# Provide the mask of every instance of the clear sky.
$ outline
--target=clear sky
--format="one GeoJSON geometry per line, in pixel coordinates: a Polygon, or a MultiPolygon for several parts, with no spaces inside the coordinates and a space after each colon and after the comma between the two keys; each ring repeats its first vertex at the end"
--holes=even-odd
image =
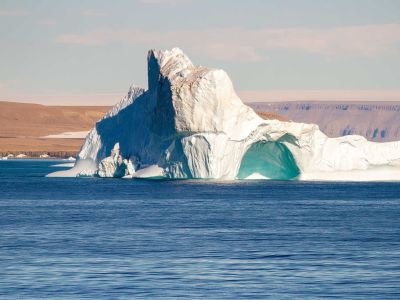
{"type": "Polygon", "coordinates": [[[225,69],[231,77],[238,92],[245,101],[276,100],[400,100],[400,0],[171,0],[30,0],[0,0],[0,100],[7,100],[53,104],[114,104],[125,94],[130,84],[146,87],[146,62],[147,50],[151,48],[163,49],[178,46],[186,52],[195,64],[225,69]]]}

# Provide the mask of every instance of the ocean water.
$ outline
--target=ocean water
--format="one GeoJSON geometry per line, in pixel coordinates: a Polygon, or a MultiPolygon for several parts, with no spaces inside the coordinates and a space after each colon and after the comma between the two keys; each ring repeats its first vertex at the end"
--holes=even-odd
{"type": "Polygon", "coordinates": [[[400,183],[330,183],[283,181],[242,181],[234,182],[129,180],[86,178],[47,178],[43,175],[55,170],[56,161],[0,161],[0,299],[167,299],[172,298],[243,299],[400,299],[400,183]]]}

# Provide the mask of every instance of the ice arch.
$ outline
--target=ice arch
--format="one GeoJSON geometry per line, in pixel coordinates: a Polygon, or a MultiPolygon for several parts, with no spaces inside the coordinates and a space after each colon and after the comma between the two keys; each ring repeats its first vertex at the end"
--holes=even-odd
{"type": "Polygon", "coordinates": [[[301,173],[292,154],[286,146],[279,142],[271,142],[261,141],[252,144],[243,157],[241,163],[237,177],[239,179],[253,178],[258,179],[264,178],[282,180],[288,180],[296,178],[301,173]]]}

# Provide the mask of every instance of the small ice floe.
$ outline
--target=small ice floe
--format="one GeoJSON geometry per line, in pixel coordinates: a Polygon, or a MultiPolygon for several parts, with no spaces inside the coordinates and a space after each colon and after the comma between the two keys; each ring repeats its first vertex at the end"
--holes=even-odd
{"type": "Polygon", "coordinates": [[[56,167],[65,168],[63,167],[67,168],[71,168],[74,167],[75,163],[63,163],[61,164],[57,164],[49,166],[52,167],[56,167]]]}

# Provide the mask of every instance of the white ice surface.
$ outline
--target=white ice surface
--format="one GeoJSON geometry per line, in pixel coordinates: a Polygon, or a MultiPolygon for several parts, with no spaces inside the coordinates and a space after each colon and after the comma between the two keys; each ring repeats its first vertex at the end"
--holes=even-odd
{"type": "Polygon", "coordinates": [[[97,168],[97,165],[92,161],[94,160],[87,160],[81,159],[75,163],[74,167],[68,170],[54,172],[47,175],[47,177],[75,177],[79,176],[80,173],[92,175],[96,172],[97,168]]]}
{"type": "Polygon", "coordinates": [[[252,173],[251,175],[246,177],[245,179],[248,180],[258,180],[271,179],[269,178],[264,176],[259,173],[255,172],[257,173],[252,173]]]}
{"type": "Polygon", "coordinates": [[[52,165],[49,167],[72,167],[70,168],[74,167],[75,163],[71,162],[72,163],[65,163],[52,165]]]}
{"type": "Polygon", "coordinates": [[[132,175],[130,176],[133,178],[164,178],[163,169],[156,165],[153,165],[139,170],[132,175]]]}

